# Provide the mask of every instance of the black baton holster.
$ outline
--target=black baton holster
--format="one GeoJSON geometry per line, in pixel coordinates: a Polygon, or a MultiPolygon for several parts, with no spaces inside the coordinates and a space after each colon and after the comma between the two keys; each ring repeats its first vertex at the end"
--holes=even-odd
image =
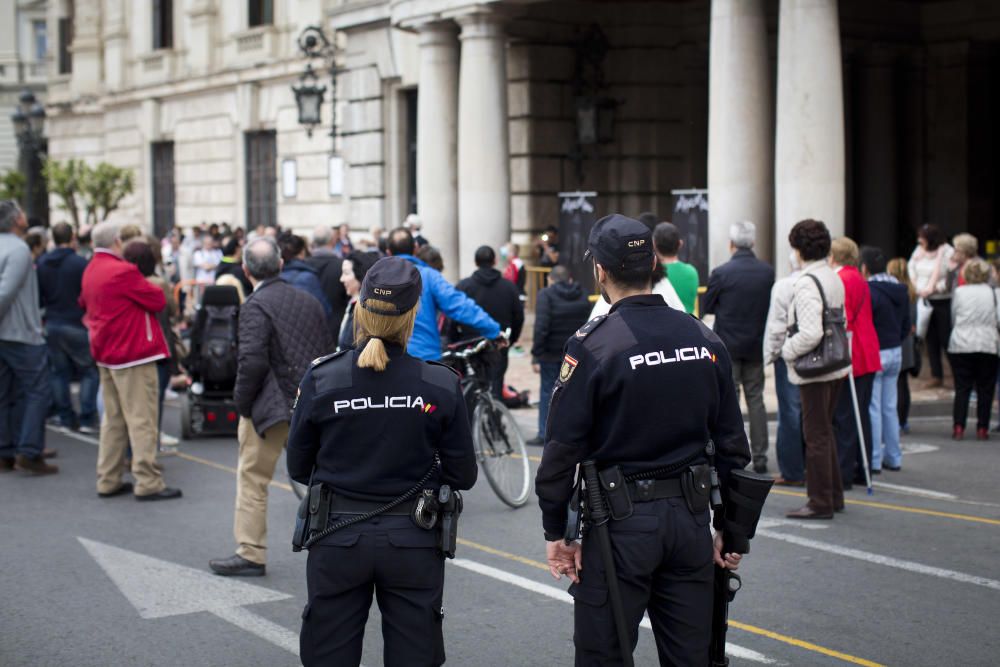
{"type": "Polygon", "coordinates": [[[300,552],[311,538],[326,528],[329,521],[331,501],[333,492],[322,484],[315,484],[310,486],[308,492],[301,502],[297,512],[292,542],[294,552],[300,552]]]}

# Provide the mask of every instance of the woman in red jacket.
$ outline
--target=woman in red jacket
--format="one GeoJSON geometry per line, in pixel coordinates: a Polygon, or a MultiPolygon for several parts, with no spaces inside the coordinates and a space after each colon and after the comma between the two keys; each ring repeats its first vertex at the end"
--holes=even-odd
{"type": "MultiPolygon", "coordinates": [[[[869,413],[875,374],[882,369],[879,343],[873,320],[871,298],[869,286],[857,268],[859,261],[859,248],[854,241],[844,236],[832,241],[829,263],[838,274],[845,287],[845,308],[847,320],[847,330],[851,337],[853,373],[868,463],[870,467],[872,448],[871,424],[869,413]]],[[[865,484],[865,474],[861,466],[857,425],[849,382],[843,384],[834,416],[834,424],[844,489],[850,489],[853,482],[865,484]]]]}

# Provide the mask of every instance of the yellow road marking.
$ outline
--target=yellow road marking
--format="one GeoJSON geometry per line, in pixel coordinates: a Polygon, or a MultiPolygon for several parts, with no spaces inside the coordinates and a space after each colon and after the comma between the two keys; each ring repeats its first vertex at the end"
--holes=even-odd
{"type": "MultiPolygon", "coordinates": [[[[879,502],[863,500],[845,499],[845,504],[862,506],[925,515],[1000,526],[1000,520],[963,514],[944,512],[933,510],[879,502]]],[[[805,493],[779,489],[772,489],[771,493],[802,498],[806,497],[805,493]]]]}
{"type": "MultiPolygon", "coordinates": [[[[831,649],[803,640],[737,621],[729,620],[729,626],[804,649],[832,657],[854,664],[862,665],[866,667],[885,667],[882,664],[831,649]]],[[[548,572],[548,566],[544,563],[468,540],[459,538],[458,543],[462,545],[548,572]]]]}
{"type": "Polygon", "coordinates": [[[882,664],[817,645],[809,642],[737,621],[729,620],[728,624],[732,627],[811,651],[832,657],[847,662],[868,667],[886,667],[882,664]]]}
{"type": "MultiPolygon", "coordinates": [[[[182,452],[178,452],[177,457],[221,470],[237,474],[238,470],[232,467],[182,452]]],[[[269,484],[276,487],[292,492],[293,490],[290,485],[272,479],[269,484]]]]}

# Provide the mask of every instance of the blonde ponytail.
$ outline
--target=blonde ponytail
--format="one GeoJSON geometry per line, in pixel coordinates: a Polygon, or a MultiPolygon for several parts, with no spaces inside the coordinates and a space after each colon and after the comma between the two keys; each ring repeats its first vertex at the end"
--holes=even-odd
{"type": "Polygon", "coordinates": [[[357,364],[359,368],[370,368],[378,372],[384,371],[388,364],[389,358],[383,341],[379,338],[369,338],[358,359],[357,364]]]}
{"type": "MultiPolygon", "coordinates": [[[[358,368],[370,368],[378,372],[384,371],[390,361],[385,342],[395,343],[405,348],[412,334],[419,305],[419,301],[411,310],[401,315],[385,315],[367,310],[359,303],[355,305],[354,316],[354,343],[360,348],[364,345],[357,361],[358,368]]],[[[369,299],[366,303],[376,310],[390,310],[393,304],[373,299],[369,299]]]]}

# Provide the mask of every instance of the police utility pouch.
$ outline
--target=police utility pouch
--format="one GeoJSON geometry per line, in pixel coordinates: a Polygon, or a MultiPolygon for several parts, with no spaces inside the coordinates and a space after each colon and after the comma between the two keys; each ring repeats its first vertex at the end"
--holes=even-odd
{"type": "Polygon", "coordinates": [[[615,520],[625,520],[633,515],[633,503],[629,494],[624,474],[620,466],[615,465],[598,473],[599,481],[610,512],[611,518],[615,520]]]}
{"type": "Polygon", "coordinates": [[[701,514],[710,508],[711,501],[713,468],[707,464],[692,466],[681,474],[681,486],[683,495],[689,510],[693,514],[701,514]]]}
{"type": "Polygon", "coordinates": [[[326,528],[329,520],[332,492],[321,484],[310,485],[308,492],[301,502],[296,515],[296,520],[292,543],[294,552],[300,552],[312,536],[320,532],[326,528]]]}

